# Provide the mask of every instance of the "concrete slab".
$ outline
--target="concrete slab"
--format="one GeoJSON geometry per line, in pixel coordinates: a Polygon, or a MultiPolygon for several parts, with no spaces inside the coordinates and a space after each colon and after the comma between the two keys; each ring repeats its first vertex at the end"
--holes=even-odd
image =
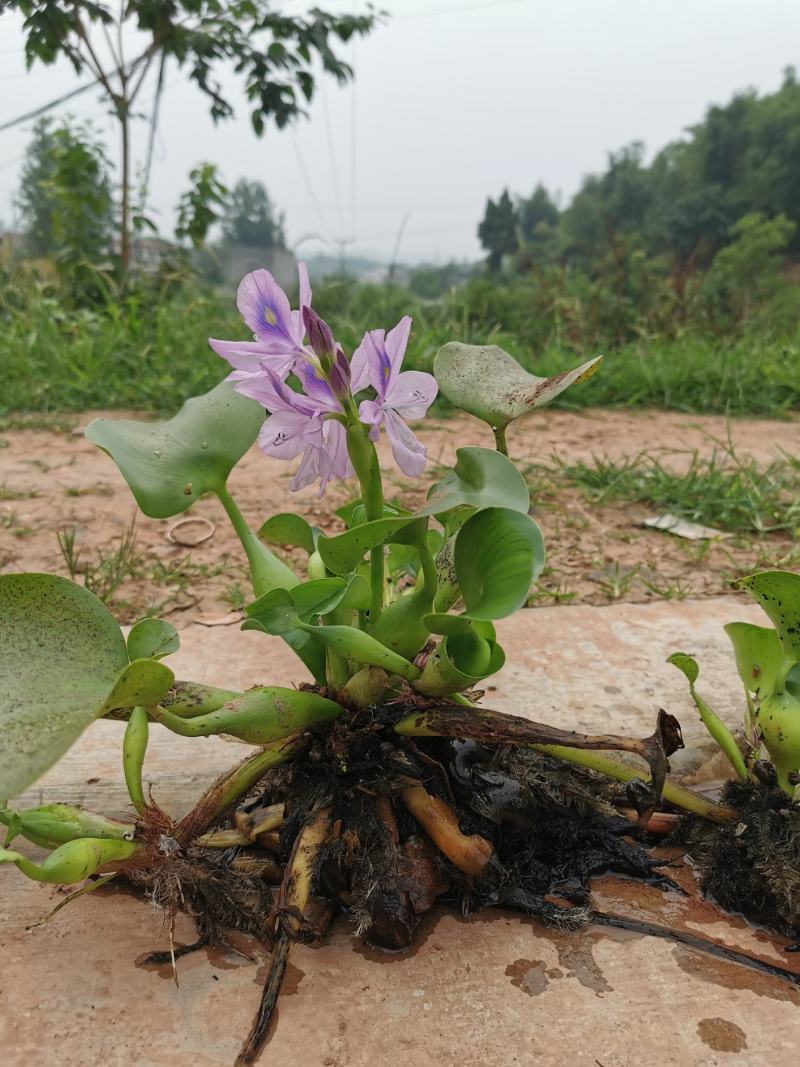
{"type": "MultiPolygon", "coordinates": [[[[425,925],[419,947],[405,957],[390,958],[354,945],[347,923],[339,921],[325,947],[296,947],[276,1032],[261,1062],[280,1065],[301,1059],[305,1067],[355,1067],[401,1063],[413,1067],[527,1064],[628,1065],[648,1060],[665,1064],[772,1064],[797,1050],[800,992],[785,983],[663,941],[593,927],[579,935],[554,934],[541,925],[500,911],[465,922],[441,909],[425,925]]],[[[45,926],[25,930],[60,899],[51,889],[26,882],[14,870],[0,868],[0,1047],[7,1067],[39,1063],[73,1067],[99,1063],[111,1067],[218,1067],[232,1062],[258,1000],[265,962],[259,948],[257,963],[215,951],[181,960],[179,989],[167,973],[137,968],[136,958],[166,943],[160,916],[123,890],[110,887],[71,904],[45,926]]],[[[734,617],[758,620],[758,610],[725,598],[697,603],[546,608],[522,613],[499,628],[510,662],[494,683],[485,703],[546,721],[588,730],[646,730],[660,705],[680,715],[687,737],[699,736],[681,677],[663,658],[678,648],[697,654],[703,663],[702,688],[729,722],[739,721],[739,693],[721,625],[734,617]]],[[[302,677],[280,643],[230,627],[184,629],[175,667],[180,676],[240,687],[260,682],[289,683],[302,677]]],[[[650,917],[788,966],[780,943],[685,897],[604,879],[594,895],[604,910],[650,917]]],[[[67,799],[123,815],[126,800],[119,761],[120,724],[103,722],[90,729],[59,767],[43,778],[25,799],[32,803],[67,799]]],[[[191,742],[154,729],[147,767],[158,802],[176,814],[186,809],[211,778],[243,756],[244,747],[214,739],[191,742]]],[[[190,923],[179,921],[178,940],[191,938],[190,923]]]]}

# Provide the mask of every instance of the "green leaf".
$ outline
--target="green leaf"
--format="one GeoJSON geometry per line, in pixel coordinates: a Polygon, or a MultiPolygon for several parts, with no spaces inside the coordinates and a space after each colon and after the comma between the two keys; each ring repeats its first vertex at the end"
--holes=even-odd
{"type": "Polygon", "coordinates": [[[766,695],[773,691],[784,661],[784,655],[779,638],[773,629],[742,622],[726,624],[724,628],[733,646],[738,672],[744,686],[750,693],[766,695]]]}
{"type": "MultiPolygon", "coordinates": [[[[274,636],[284,636],[299,628],[302,622],[291,593],[285,589],[274,589],[257,600],[246,608],[247,618],[243,625],[243,629],[259,629],[274,636]]],[[[300,645],[308,643],[308,638],[304,637],[300,645]]]]}
{"type": "Polygon", "coordinates": [[[224,491],[229,473],[256,440],[264,419],[264,410],[258,403],[235,392],[231,386],[223,382],[207,394],[188,400],[174,418],[164,421],[110,420],[101,418],[93,421],[86,430],[87,438],[108,453],[120,469],[144,514],[155,519],[171,517],[186,511],[203,493],[224,491]]]}
{"type": "Polygon", "coordinates": [[[417,513],[421,515],[441,515],[450,510],[467,506],[476,509],[492,507],[501,507],[527,514],[530,506],[530,494],[525,480],[514,464],[505,456],[493,449],[477,447],[465,447],[457,449],[455,467],[430,490],[427,504],[417,513]]]}
{"type": "Polygon", "coordinates": [[[695,658],[687,654],[679,652],[668,656],[667,662],[677,667],[685,676],[689,683],[690,694],[698,712],[701,720],[709,733],[727,757],[740,779],[745,780],[749,777],[744,761],[733,734],[695,689],[695,683],[699,675],[699,667],[695,658]]]}
{"type": "Polygon", "coordinates": [[[442,392],[455,406],[476,416],[495,428],[502,429],[515,419],[549,402],[570,386],[586,380],[598,370],[603,357],[596,357],[571,370],[544,379],[527,373],[513,357],[497,346],[474,346],[451,341],[439,351],[434,362],[434,373],[442,392]]]}
{"type": "Polygon", "coordinates": [[[474,514],[462,527],[456,539],[454,555],[456,572],[467,614],[477,619],[497,619],[510,615],[525,604],[532,583],[541,571],[545,557],[543,538],[537,525],[528,515],[505,508],[488,508],[474,514]]]}
{"type": "Polygon", "coordinates": [[[315,551],[315,544],[319,531],[312,527],[299,515],[292,513],[280,513],[274,515],[263,524],[258,532],[258,537],[268,544],[283,547],[301,547],[309,556],[315,551]]]}
{"type": "Polygon", "coordinates": [[[356,526],[341,534],[331,537],[320,536],[317,545],[317,549],[329,570],[337,574],[347,574],[354,571],[366,553],[373,548],[390,541],[402,543],[412,543],[421,520],[413,516],[401,516],[378,519],[356,526]]]}
{"type": "Polygon", "coordinates": [[[678,652],[671,655],[667,658],[667,662],[675,666],[685,675],[689,682],[693,687],[699,675],[699,668],[697,660],[687,654],[678,652]]]}
{"type": "Polygon", "coordinates": [[[172,671],[154,660],[139,660],[130,664],[124,637],[115,619],[101,601],[84,588],[58,576],[38,574],[17,574],[0,577],[0,797],[3,801],[22,792],[60,758],[94,719],[116,708],[156,702],[173,685],[172,671]]]}
{"type": "Polygon", "coordinates": [[[334,577],[315,580],[294,587],[291,591],[280,589],[274,590],[257,600],[246,608],[247,619],[256,621],[268,633],[283,636],[313,617],[327,614],[340,607],[365,610],[369,605],[370,593],[369,582],[361,575],[350,575],[346,577],[334,577]]]}
{"type": "Polygon", "coordinates": [[[131,660],[144,659],[159,659],[178,651],[180,643],[177,631],[173,625],[166,621],[154,618],[145,618],[136,623],[130,630],[127,641],[128,656],[131,660]]]}
{"type": "Polygon", "coordinates": [[[800,574],[779,570],[761,572],[741,579],[736,584],[747,591],[754,597],[770,619],[774,626],[786,656],[794,662],[800,661],[800,574]]]}
{"type": "Polygon", "coordinates": [[[464,640],[468,635],[456,634],[445,637],[429,656],[420,678],[414,682],[414,688],[424,695],[434,697],[444,696],[473,689],[482,679],[499,671],[505,663],[505,653],[493,638],[485,638],[482,643],[471,640],[464,640]]]}

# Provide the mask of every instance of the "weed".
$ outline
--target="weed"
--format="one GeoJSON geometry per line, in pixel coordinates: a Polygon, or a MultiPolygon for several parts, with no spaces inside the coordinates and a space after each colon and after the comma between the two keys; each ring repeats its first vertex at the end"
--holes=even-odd
{"type": "Polygon", "coordinates": [[[10,488],[5,482],[0,485],[0,501],[6,501],[28,499],[36,498],[40,495],[38,491],[34,490],[22,490],[10,488]]]}
{"type": "Polygon", "coordinates": [[[589,574],[590,579],[598,583],[603,594],[610,600],[617,600],[625,596],[634,580],[639,574],[639,566],[629,567],[615,561],[607,564],[589,574]]]}
{"type": "Polygon", "coordinates": [[[69,486],[65,487],[64,491],[66,496],[72,498],[77,498],[92,495],[97,495],[109,497],[113,495],[114,491],[113,487],[102,484],[84,487],[69,486]]]}
{"type": "Polygon", "coordinates": [[[143,560],[136,550],[135,517],[121,535],[117,545],[107,550],[97,549],[94,560],[83,559],[80,548],[76,545],[77,531],[75,526],[67,527],[57,532],[58,543],[67,570],[73,581],[81,577],[85,587],[103,601],[109,603],[125,579],[140,575],[143,560]]]}
{"type": "Polygon", "coordinates": [[[639,579],[642,584],[651,594],[665,600],[676,600],[681,601],[687,598],[692,592],[692,586],[688,583],[679,578],[672,580],[667,579],[659,575],[654,575],[650,577],[640,574],[639,579]]]}
{"type": "Polygon", "coordinates": [[[232,611],[242,611],[252,598],[247,593],[239,582],[232,582],[225,586],[224,593],[225,599],[230,603],[232,611]]]}
{"type": "Polygon", "coordinates": [[[595,504],[619,500],[646,503],[660,510],[678,515],[682,518],[732,532],[774,533],[783,532],[794,534],[800,523],[800,467],[782,458],[775,459],[763,470],[751,459],[739,458],[732,446],[716,448],[708,459],[695,452],[687,453],[688,464],[685,470],[679,471],[666,467],[661,460],[645,452],[620,461],[596,457],[590,462],[581,461],[570,464],[558,460],[558,471],[567,483],[582,486],[595,504]]]}

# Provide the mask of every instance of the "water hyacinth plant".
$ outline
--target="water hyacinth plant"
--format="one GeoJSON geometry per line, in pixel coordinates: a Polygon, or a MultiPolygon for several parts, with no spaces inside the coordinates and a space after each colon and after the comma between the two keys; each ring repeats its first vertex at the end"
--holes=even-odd
{"type": "Polygon", "coordinates": [[[198,941],[154,956],[172,961],[233,927],[259,938],[273,951],[262,1003],[237,1063],[252,1063],[260,1052],[292,942],[320,940],[337,909],[351,917],[360,936],[391,950],[409,946],[419,917],[441,896],[468,910],[502,903],[570,929],[589,922],[588,878],[599,869],[652,878],[657,861],[621,831],[612,789],[592,769],[626,785],[623,799],[642,828],[663,798],[721,826],[731,822],[733,811],[668,781],[668,757],[682,744],[677,721],[662,711],[647,738],[582,734],[491,710],[480,703],[480,687],[506,660],[494,625],[522,607],[545,559],[525,480],[506,454],[506,426],[598,368],[598,360],[549,379],[534,378],[498,349],[449,344],[438,354],[433,375],[402,369],[412,321],[369,331],[350,357],[312,308],[307,275],[301,266],[298,309],[265,270],[245,277],[237,303],[253,339],[209,342],[231,368],[226,380],[161,423],[98,419],[86,434],[116,462],[144,515],[161,519],[181,514],[206,492],[219,498],[246,553],[253,587],[244,627],[286,644],[298,658],[299,688],[257,686],[243,693],[176,678],[165,661],[178,649],[179,635],[166,620],[141,619],[125,637],[106,607],[84,587],[45,573],[0,576],[0,817],[9,830],[0,859],[38,881],[94,887],[125,877],[173,915],[181,907],[196,920],[198,941]],[[123,822],[61,804],[26,809],[13,801],[54,764],[91,723],[102,717],[120,720],[121,760],[131,805],[123,822]],[[226,486],[231,470],[256,441],[264,454],[297,463],[292,489],[348,478],[358,487],[337,534],[324,535],[295,513],[270,514],[257,532],[249,527],[226,486]],[[196,738],[222,734],[254,747],[178,820],[159,807],[144,784],[144,762],[152,728],[196,738]],[[409,478],[423,473],[427,453],[410,424],[425,416],[440,389],[457,405],[484,420],[494,433],[497,448],[465,447],[416,512],[386,501],[376,443],[385,431],[396,466],[409,478]],[[20,836],[47,851],[38,862],[9,846],[20,836]],[[278,553],[291,545],[306,553],[304,571],[291,567],[278,553]]]}

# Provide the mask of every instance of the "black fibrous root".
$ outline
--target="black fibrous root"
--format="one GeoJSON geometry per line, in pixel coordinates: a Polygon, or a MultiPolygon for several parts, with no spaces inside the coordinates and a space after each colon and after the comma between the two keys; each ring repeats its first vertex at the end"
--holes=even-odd
{"type": "Polygon", "coordinates": [[[800,938],[800,808],[781,790],[765,782],[745,782],[736,780],[726,784],[723,800],[738,812],[738,820],[723,825],[710,823],[695,816],[685,816],[672,837],[676,842],[687,845],[692,860],[700,872],[702,890],[725,910],[743,913],[749,918],[791,938],[800,938]]]}
{"type": "MultiPolygon", "coordinates": [[[[139,877],[151,897],[171,918],[179,909],[193,917],[199,936],[195,946],[176,946],[175,956],[222,940],[231,928],[253,936],[273,951],[259,1012],[236,1066],[254,1063],[267,1038],[292,942],[322,940],[336,909],[348,915],[359,937],[385,950],[408,949],[421,916],[438,900],[456,905],[465,915],[488,906],[504,906],[532,915],[560,930],[576,930],[598,920],[590,905],[590,880],[596,874],[614,872],[680,891],[641,839],[644,833],[616,811],[627,795],[615,782],[523,747],[438,737],[401,738],[390,729],[398,714],[394,708],[374,708],[311,731],[300,759],[267,773],[212,832],[225,845],[234,827],[247,829],[259,823],[259,812],[282,810],[282,822],[242,848],[167,847],[162,862],[139,877]]],[[[160,962],[173,959],[169,952],[157,955],[160,962]]]]}

